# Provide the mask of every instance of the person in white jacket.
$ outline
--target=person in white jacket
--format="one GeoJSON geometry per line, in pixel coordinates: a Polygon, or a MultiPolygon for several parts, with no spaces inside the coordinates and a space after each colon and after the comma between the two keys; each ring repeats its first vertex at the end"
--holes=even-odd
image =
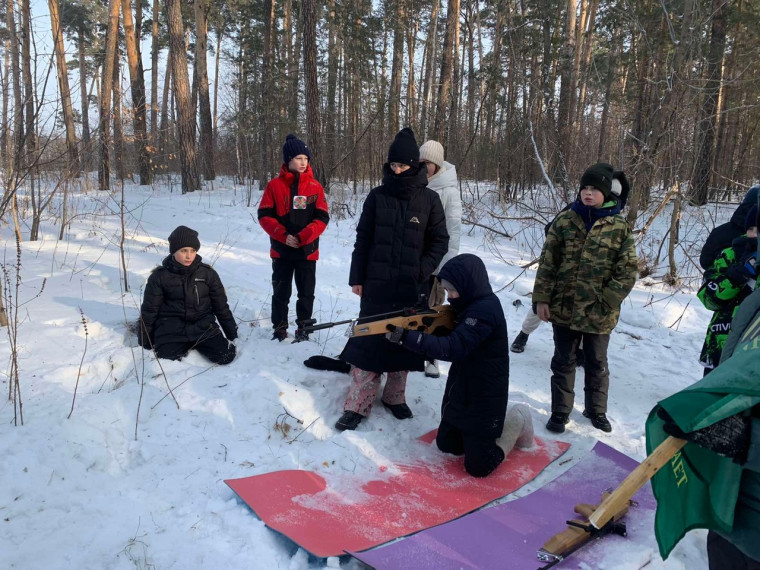
{"type": "MultiPolygon", "coordinates": [[[[429,300],[430,306],[443,304],[445,300],[444,290],[436,278],[440,270],[448,260],[459,254],[461,227],[462,207],[455,166],[444,160],[444,148],[437,140],[427,140],[420,148],[420,163],[426,165],[428,180],[427,187],[438,193],[444,208],[446,223],[446,228],[449,235],[449,243],[448,250],[431,277],[429,300]]],[[[436,378],[441,375],[435,360],[428,362],[425,371],[426,376],[436,378]]]]}

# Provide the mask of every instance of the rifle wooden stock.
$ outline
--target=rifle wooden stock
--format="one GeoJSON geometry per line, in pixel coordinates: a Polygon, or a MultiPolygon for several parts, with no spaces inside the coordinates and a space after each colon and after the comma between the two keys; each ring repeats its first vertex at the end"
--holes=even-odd
{"type": "Polygon", "coordinates": [[[638,490],[653,477],[655,473],[673,457],[685,444],[686,440],[669,436],[637,467],[629,474],[626,478],[599,506],[589,518],[589,522],[596,528],[600,529],[613,517],[616,512],[624,507],[638,490]]]}
{"type": "Polygon", "coordinates": [[[371,320],[354,324],[350,336],[358,337],[388,333],[388,325],[392,325],[398,328],[423,332],[433,333],[440,328],[450,330],[454,329],[454,311],[449,305],[439,305],[426,310],[411,310],[409,314],[376,320],[371,320]]]}
{"type": "Polygon", "coordinates": [[[600,505],[579,504],[575,506],[574,511],[588,519],[588,523],[578,520],[569,521],[566,529],[550,538],[538,552],[538,559],[552,562],[544,568],[552,566],[596,536],[609,530],[609,525],[615,525],[627,512],[632,496],[653,477],[656,472],[663,466],[685,445],[687,441],[669,436],[638,466],[634,469],[614,491],[603,493],[600,505]]]}

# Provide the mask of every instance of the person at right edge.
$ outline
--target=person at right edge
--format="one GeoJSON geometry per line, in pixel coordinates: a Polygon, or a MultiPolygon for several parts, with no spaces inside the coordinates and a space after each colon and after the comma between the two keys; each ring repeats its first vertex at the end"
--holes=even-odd
{"type": "Polygon", "coordinates": [[[756,286],[757,236],[756,216],[759,209],[754,205],[745,218],[746,233],[734,239],[730,247],[723,250],[711,267],[705,272],[702,285],[697,294],[703,305],[714,313],[708,325],[705,339],[700,356],[700,363],[704,368],[705,376],[713,370],[720,361],[722,349],[728,336],[734,315],[742,301],[750,295],[756,286]]]}
{"type": "Polygon", "coordinates": [[[668,464],[671,468],[660,469],[650,481],[658,504],[655,520],[655,532],[661,555],[666,558],[685,533],[694,528],[707,528],[707,555],[710,570],[760,570],[760,372],[760,290],[756,287],[753,293],[742,302],[735,315],[718,366],[703,379],[659,402],[650,413],[646,423],[647,452],[651,453],[668,435],[687,440],[686,444],[668,464]]]}
{"type": "Polygon", "coordinates": [[[619,214],[621,207],[618,197],[612,193],[613,167],[605,163],[598,163],[589,167],[581,177],[578,197],[568,210],[560,214],[550,228],[541,254],[532,296],[540,319],[553,325],[555,351],[551,363],[551,416],[546,425],[547,430],[557,433],[564,432],[574,405],[576,364],[576,350],[582,340],[585,354],[585,408],[583,415],[591,420],[593,427],[606,432],[613,430],[606,416],[608,399],[609,379],[607,352],[611,332],[618,322],[621,304],[636,283],[637,259],[633,235],[626,219],[619,214]]]}

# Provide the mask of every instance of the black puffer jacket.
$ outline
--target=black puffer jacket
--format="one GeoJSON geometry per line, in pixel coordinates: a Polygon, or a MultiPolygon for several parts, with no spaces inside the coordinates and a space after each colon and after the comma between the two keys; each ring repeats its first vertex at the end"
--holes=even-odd
{"type": "MultiPolygon", "coordinates": [[[[384,167],[383,184],[371,191],[365,201],[357,229],[357,235],[350,268],[349,285],[363,285],[360,316],[365,317],[398,310],[416,305],[419,290],[436,268],[448,249],[448,236],[443,208],[439,195],[426,187],[427,181],[426,171],[422,168],[413,168],[398,175],[393,174],[387,163],[384,167]]],[[[386,372],[409,370],[422,371],[424,363],[423,358],[387,342],[382,335],[350,339],[341,355],[341,359],[363,370],[386,372]]]]}
{"type": "Polygon", "coordinates": [[[197,256],[192,264],[186,267],[176,262],[173,256],[168,256],[163,261],[162,265],[153,270],[146,285],[141,311],[141,318],[154,346],[174,342],[195,342],[203,338],[208,338],[220,333],[216,320],[217,318],[228,340],[237,339],[237,326],[229,307],[225,291],[217,272],[209,265],[202,263],[202,256],[197,256]]]}
{"type": "Polygon", "coordinates": [[[507,326],[500,300],[492,291],[485,266],[480,258],[471,254],[461,254],[448,261],[438,274],[439,279],[450,281],[461,297],[449,301],[457,314],[455,329],[449,336],[439,337],[415,331],[407,332],[403,346],[428,357],[452,362],[442,404],[442,420],[473,436],[486,439],[495,439],[501,435],[508,402],[509,374],[509,358],[507,326]]]}

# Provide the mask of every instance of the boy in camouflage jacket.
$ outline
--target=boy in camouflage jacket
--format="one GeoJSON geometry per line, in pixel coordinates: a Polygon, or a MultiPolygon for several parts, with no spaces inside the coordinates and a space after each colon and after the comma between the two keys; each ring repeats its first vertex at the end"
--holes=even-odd
{"type": "Polygon", "coordinates": [[[724,249],[704,275],[703,284],[697,295],[706,308],[715,312],[709,323],[699,362],[704,366],[705,376],[720,362],[722,351],[731,328],[731,323],[740,303],[754,291],[757,275],[754,264],[757,254],[757,206],[753,206],[746,216],[744,224],[746,233],[733,241],[731,247],[724,249]]]}
{"type": "Polygon", "coordinates": [[[555,352],[551,362],[552,415],[546,429],[559,433],[564,431],[573,407],[577,347],[583,340],[585,356],[585,409],[583,413],[596,428],[608,432],[612,429],[606,417],[609,380],[607,353],[610,333],[617,323],[622,302],[634,286],[637,270],[637,260],[633,236],[627,221],[619,214],[621,207],[619,199],[611,191],[614,170],[610,164],[600,163],[588,168],[581,178],[579,196],[568,210],[560,214],[550,228],[542,251],[533,291],[533,302],[537,304],[537,315],[545,322],[551,322],[554,330],[555,352]]]}

